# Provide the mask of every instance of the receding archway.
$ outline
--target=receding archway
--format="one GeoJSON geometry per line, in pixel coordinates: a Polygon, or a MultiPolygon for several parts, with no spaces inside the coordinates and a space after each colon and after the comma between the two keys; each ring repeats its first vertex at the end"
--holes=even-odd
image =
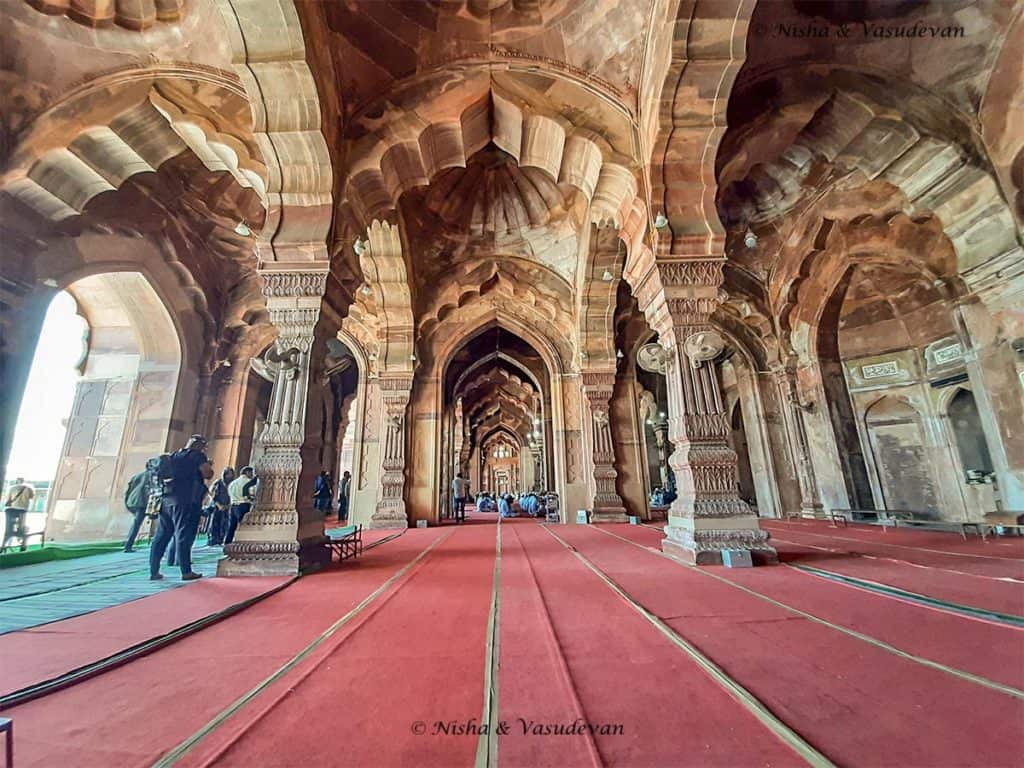
{"type": "MultiPolygon", "coordinates": [[[[549,490],[554,477],[553,430],[550,381],[546,365],[539,352],[520,337],[495,324],[470,336],[449,357],[443,378],[442,449],[440,488],[447,492],[456,472],[461,472],[470,482],[471,492],[514,493],[549,490]]],[[[442,510],[450,503],[449,493],[443,493],[442,510]]]]}

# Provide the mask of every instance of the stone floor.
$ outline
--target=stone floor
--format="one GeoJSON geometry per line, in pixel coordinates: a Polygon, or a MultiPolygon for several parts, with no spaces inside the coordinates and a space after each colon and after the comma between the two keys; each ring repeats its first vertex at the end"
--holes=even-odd
{"type": "MultiPolygon", "coordinates": [[[[177,579],[178,569],[164,566],[165,580],[153,582],[148,579],[148,549],[141,549],[131,553],[117,552],[70,560],[59,560],[7,569],[0,573],[0,634],[32,627],[102,609],[190,584],[177,579]]],[[[197,546],[193,552],[193,569],[207,577],[214,575],[221,552],[219,547],[197,546]]]]}

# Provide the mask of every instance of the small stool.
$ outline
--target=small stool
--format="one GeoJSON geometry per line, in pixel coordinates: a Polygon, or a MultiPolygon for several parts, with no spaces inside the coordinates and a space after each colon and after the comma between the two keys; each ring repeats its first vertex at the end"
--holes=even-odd
{"type": "Polygon", "coordinates": [[[5,768],[13,768],[13,719],[0,717],[0,732],[5,732],[6,751],[5,768]]]}

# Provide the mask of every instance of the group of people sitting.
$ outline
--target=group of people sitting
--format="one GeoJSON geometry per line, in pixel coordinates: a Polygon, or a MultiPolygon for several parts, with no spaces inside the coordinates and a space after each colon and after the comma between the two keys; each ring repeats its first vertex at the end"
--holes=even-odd
{"type": "Polygon", "coordinates": [[[493,512],[497,510],[502,518],[518,517],[522,514],[533,518],[546,516],[546,505],[543,497],[533,492],[519,494],[517,497],[511,494],[498,494],[496,498],[488,492],[484,492],[476,496],[476,505],[478,510],[482,512],[493,512]]]}

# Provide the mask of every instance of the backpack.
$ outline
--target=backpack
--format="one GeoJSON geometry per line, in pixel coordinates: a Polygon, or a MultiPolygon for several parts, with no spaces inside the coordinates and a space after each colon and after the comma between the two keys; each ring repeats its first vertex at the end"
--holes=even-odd
{"type": "Polygon", "coordinates": [[[146,463],[146,470],[149,475],[150,496],[160,496],[173,494],[174,470],[172,455],[165,453],[150,459],[146,463]]]}

